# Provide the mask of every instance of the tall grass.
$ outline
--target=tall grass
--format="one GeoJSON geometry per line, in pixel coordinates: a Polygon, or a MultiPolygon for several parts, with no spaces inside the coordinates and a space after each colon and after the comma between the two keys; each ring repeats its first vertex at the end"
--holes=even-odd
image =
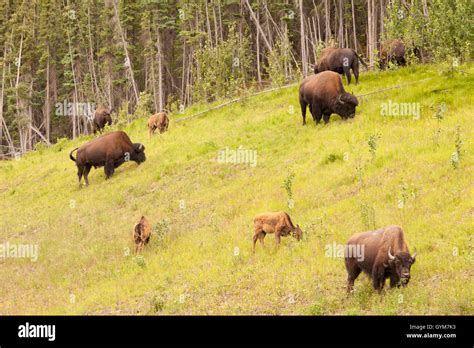
{"type": "Polygon", "coordinates": [[[75,164],[68,159],[68,152],[91,138],[86,136],[28,154],[18,161],[0,162],[0,242],[38,244],[40,257],[37,262],[12,258],[0,259],[0,314],[382,314],[472,314],[473,266],[472,260],[473,134],[474,100],[472,96],[474,65],[462,66],[469,76],[439,74],[443,66],[415,66],[388,72],[363,74],[359,86],[346,86],[346,91],[362,94],[401,83],[432,77],[431,81],[372,95],[361,100],[354,120],[344,121],[334,114],[329,124],[302,126],[296,87],[257,96],[184,122],[173,123],[173,119],[187,116],[200,109],[195,107],[180,115],[172,115],[168,133],[147,139],[146,119],[139,119],[125,129],[133,141],[145,143],[147,161],[139,166],[129,162],[117,169],[112,179],[105,181],[103,169],[91,170],[89,187],[78,188],[75,164]],[[353,233],[390,224],[402,225],[411,251],[416,247],[418,254],[408,288],[388,290],[381,296],[374,292],[366,276],[361,275],[355,284],[355,294],[349,297],[345,295],[346,275],[343,259],[325,257],[325,246],[333,243],[344,244],[353,233]],[[253,217],[257,212],[285,210],[302,226],[304,237],[300,243],[288,236],[277,249],[271,235],[267,236],[264,247],[257,244],[256,253],[251,252],[253,217]],[[138,259],[133,253],[131,230],[142,214],[155,226],[150,243],[138,259]],[[421,118],[381,116],[381,104],[390,100],[394,102],[414,102],[421,104],[421,118]],[[253,167],[245,163],[217,163],[216,158],[220,148],[236,149],[257,150],[257,165],[253,167]],[[455,169],[450,161],[461,138],[462,153],[455,169]],[[440,104],[447,105],[441,121],[436,115],[440,104]],[[376,134],[376,156],[368,141],[376,134]],[[293,172],[290,189],[285,183],[293,172]]]}

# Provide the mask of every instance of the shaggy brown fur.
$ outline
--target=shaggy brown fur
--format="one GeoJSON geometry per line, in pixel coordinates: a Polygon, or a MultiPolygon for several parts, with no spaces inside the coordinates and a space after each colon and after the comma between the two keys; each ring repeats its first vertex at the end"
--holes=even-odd
{"type": "Polygon", "coordinates": [[[93,165],[95,168],[104,166],[106,179],[110,178],[114,173],[114,169],[118,167],[126,161],[135,161],[138,165],[146,160],[143,144],[137,143],[132,143],[130,139],[126,133],[122,131],[116,131],[101,136],[71,151],[70,155],[70,159],[77,163],[79,183],[81,185],[81,179],[83,175],[85,182],[88,186],[88,174],[93,165]],[[72,157],[72,153],[77,150],[77,158],[72,157]]]}
{"type": "Polygon", "coordinates": [[[290,233],[298,240],[300,240],[302,236],[302,231],[298,225],[294,226],[289,215],[284,212],[270,212],[256,215],[254,219],[253,251],[255,252],[255,245],[257,240],[261,240],[260,241],[263,246],[266,234],[270,233],[274,233],[276,242],[278,245],[280,242],[280,237],[289,235],[290,233]]]}
{"type": "Polygon", "coordinates": [[[383,288],[387,278],[390,278],[390,286],[392,287],[401,285],[406,286],[410,278],[410,271],[411,265],[416,261],[416,252],[411,256],[404,238],[404,234],[402,228],[398,226],[389,226],[378,230],[354,234],[349,240],[346,247],[345,263],[348,274],[348,282],[347,291],[352,292],[354,281],[362,271],[368,274],[372,279],[374,289],[380,292],[383,288]],[[348,255],[347,251],[349,246],[356,246],[363,247],[363,256],[362,260],[354,255],[348,255]]]}
{"type": "Polygon", "coordinates": [[[169,123],[169,119],[167,113],[165,112],[161,112],[151,116],[148,121],[149,138],[154,133],[156,129],[159,129],[160,133],[167,131],[169,123]]]}
{"type": "Polygon", "coordinates": [[[110,110],[101,105],[96,108],[94,115],[93,124],[93,130],[95,134],[97,131],[101,131],[104,128],[106,124],[111,125],[112,125],[112,119],[110,114],[110,110]]]}
{"type": "Polygon", "coordinates": [[[303,80],[300,86],[299,95],[303,121],[304,126],[306,123],[306,108],[308,105],[311,113],[316,124],[323,118],[325,123],[328,123],[331,114],[336,113],[345,118],[351,118],[355,116],[355,111],[358,101],[354,95],[345,92],[341,78],[337,73],[330,71],[325,71],[314,75],[309,76],[303,80]]]}
{"type": "Polygon", "coordinates": [[[402,41],[397,39],[386,41],[381,45],[380,56],[380,68],[385,69],[389,62],[395,63],[401,66],[405,66],[406,64],[405,54],[406,48],[402,41]]]}
{"type": "Polygon", "coordinates": [[[140,220],[134,227],[132,235],[134,241],[136,246],[135,249],[135,253],[137,253],[141,251],[146,244],[148,244],[151,234],[151,226],[148,220],[143,216],[142,216],[140,220]]]}
{"type": "Polygon", "coordinates": [[[366,63],[362,59],[353,49],[347,48],[337,48],[329,47],[322,50],[319,59],[319,64],[315,66],[314,71],[315,74],[325,71],[333,71],[339,74],[345,74],[349,85],[351,81],[351,68],[356,80],[356,84],[358,84],[359,72],[359,60],[364,65],[366,69],[368,68],[366,63]]]}

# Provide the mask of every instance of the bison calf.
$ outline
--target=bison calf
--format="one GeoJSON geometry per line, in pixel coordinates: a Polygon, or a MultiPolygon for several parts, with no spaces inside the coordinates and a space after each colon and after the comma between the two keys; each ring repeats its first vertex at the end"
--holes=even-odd
{"type": "Polygon", "coordinates": [[[151,116],[148,121],[149,138],[154,133],[156,129],[159,129],[160,133],[167,131],[169,123],[169,119],[166,112],[161,112],[151,116]]]}
{"type": "Polygon", "coordinates": [[[289,235],[290,233],[298,240],[300,240],[302,236],[302,231],[298,225],[294,226],[289,215],[284,212],[271,212],[269,213],[263,213],[256,216],[255,215],[254,222],[253,251],[255,252],[255,245],[257,240],[260,240],[263,246],[266,234],[270,233],[274,233],[276,242],[278,245],[280,242],[280,237],[289,235]]]}
{"type": "Polygon", "coordinates": [[[127,161],[133,161],[140,164],[146,160],[144,151],[145,147],[140,143],[132,143],[130,139],[126,133],[122,131],[116,131],[101,136],[71,151],[70,155],[70,159],[76,163],[78,170],[79,186],[84,175],[85,184],[89,185],[88,176],[89,172],[92,166],[97,167],[104,167],[106,179],[110,178],[113,174],[115,169],[127,161]],[[72,157],[72,153],[77,150],[77,158],[72,157]]]}
{"type": "Polygon", "coordinates": [[[134,241],[136,246],[135,249],[135,253],[139,252],[143,249],[144,245],[148,244],[151,234],[151,226],[148,220],[147,220],[143,215],[140,220],[134,227],[132,235],[134,241]]]}
{"type": "Polygon", "coordinates": [[[348,280],[347,291],[352,292],[354,282],[362,270],[371,277],[374,289],[380,292],[383,288],[387,278],[390,278],[390,286],[392,287],[401,285],[406,286],[410,278],[410,269],[416,258],[416,252],[411,256],[404,238],[404,234],[402,228],[398,226],[389,226],[378,230],[354,234],[347,243],[345,253],[345,263],[348,274],[348,280]],[[363,255],[354,255],[353,250],[360,250],[363,255]]]}
{"type": "Polygon", "coordinates": [[[299,91],[299,98],[301,107],[303,122],[304,126],[306,123],[306,109],[308,105],[314,121],[318,124],[323,116],[325,124],[329,122],[330,115],[337,112],[343,119],[355,117],[355,110],[358,103],[357,98],[353,95],[345,92],[341,78],[337,73],[330,71],[325,71],[318,74],[309,76],[302,81],[299,91]]]}

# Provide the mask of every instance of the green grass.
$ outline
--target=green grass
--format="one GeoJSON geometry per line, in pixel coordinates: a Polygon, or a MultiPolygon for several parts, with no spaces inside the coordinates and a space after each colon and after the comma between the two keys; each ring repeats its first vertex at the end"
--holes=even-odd
{"type": "Polygon", "coordinates": [[[168,133],[147,139],[146,119],[135,121],[126,130],[133,141],[145,143],[147,160],[141,167],[129,162],[117,169],[112,179],[105,182],[103,170],[91,170],[89,187],[78,188],[75,164],[68,157],[69,152],[92,137],[84,137],[25,155],[20,161],[0,161],[0,242],[39,244],[38,262],[9,258],[0,260],[0,314],[308,314],[312,315],[473,314],[472,297],[474,273],[472,253],[473,175],[474,64],[461,67],[469,76],[440,74],[441,66],[415,66],[394,71],[362,74],[359,85],[346,87],[347,91],[362,94],[402,83],[433,77],[431,81],[370,96],[361,100],[355,119],[344,122],[334,114],[329,124],[315,126],[311,119],[306,128],[302,126],[296,87],[257,96],[209,113],[200,118],[177,123],[172,121],[206,108],[197,106],[180,115],[172,115],[168,133]],[[417,261],[412,268],[412,279],[407,288],[387,290],[381,297],[373,291],[369,279],[362,274],[356,282],[354,296],[345,297],[346,273],[343,259],[326,257],[324,246],[335,242],[343,245],[353,233],[391,224],[401,224],[411,251],[418,249],[417,261]],[[254,256],[251,251],[254,214],[285,209],[303,229],[304,237],[300,243],[288,236],[277,249],[270,234],[263,249],[259,244],[254,256]],[[150,243],[139,259],[125,251],[133,249],[132,229],[143,213],[156,228],[150,243]],[[217,163],[218,149],[239,148],[257,150],[257,166],[217,163]],[[417,102],[421,104],[421,118],[380,116],[381,102],[417,102]],[[459,168],[455,170],[450,160],[455,147],[455,129],[458,124],[463,142],[459,168]],[[295,174],[292,186],[294,208],[288,209],[284,181],[291,173],[295,174]],[[444,102],[448,108],[441,122],[434,118],[437,107],[444,102]],[[367,142],[371,135],[378,135],[374,159],[367,142]],[[403,196],[405,205],[399,209],[399,201],[403,196]],[[180,199],[185,201],[185,209],[180,209],[180,199]]]}

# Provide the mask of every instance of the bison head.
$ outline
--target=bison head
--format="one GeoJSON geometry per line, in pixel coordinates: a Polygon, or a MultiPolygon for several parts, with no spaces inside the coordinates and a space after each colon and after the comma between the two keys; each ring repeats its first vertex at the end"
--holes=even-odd
{"type": "Polygon", "coordinates": [[[296,227],[293,232],[293,237],[297,239],[299,241],[302,237],[302,233],[303,233],[298,223],[296,226],[296,227]]]}
{"type": "Polygon", "coordinates": [[[389,264],[391,267],[397,278],[402,285],[405,286],[407,285],[410,279],[410,271],[411,265],[415,262],[416,258],[416,250],[412,256],[407,252],[398,252],[395,256],[391,254],[391,247],[388,251],[389,264]]]}
{"type": "Polygon", "coordinates": [[[358,104],[358,100],[357,99],[354,95],[347,93],[343,93],[339,95],[338,94],[334,107],[334,112],[338,114],[343,118],[345,119],[349,118],[353,118],[355,115],[355,110],[358,104]]]}
{"type": "Polygon", "coordinates": [[[133,153],[130,157],[130,159],[134,161],[138,164],[140,164],[146,160],[145,151],[144,153],[145,148],[143,144],[139,143],[134,143],[133,145],[134,151],[134,155],[133,153]]]}

